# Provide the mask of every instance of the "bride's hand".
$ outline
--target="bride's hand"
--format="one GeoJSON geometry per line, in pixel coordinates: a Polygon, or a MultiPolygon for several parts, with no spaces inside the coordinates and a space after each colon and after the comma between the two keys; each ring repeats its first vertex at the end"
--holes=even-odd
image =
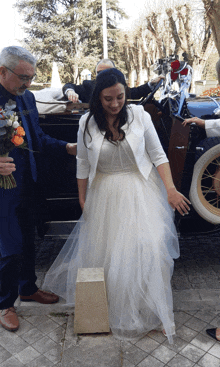
{"type": "Polygon", "coordinates": [[[168,197],[168,201],[171,206],[174,210],[177,209],[180,214],[184,216],[186,213],[187,215],[190,209],[189,205],[192,203],[185,197],[185,196],[176,190],[176,188],[172,188],[167,191],[168,197]]]}
{"type": "Polygon", "coordinates": [[[79,201],[80,205],[80,206],[82,210],[83,211],[85,203],[85,201],[79,201]]]}

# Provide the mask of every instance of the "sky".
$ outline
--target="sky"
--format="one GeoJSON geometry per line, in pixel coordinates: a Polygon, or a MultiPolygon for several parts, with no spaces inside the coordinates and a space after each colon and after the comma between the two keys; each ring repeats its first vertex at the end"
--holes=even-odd
{"type": "Polygon", "coordinates": [[[16,40],[24,38],[24,33],[21,28],[20,26],[22,23],[22,18],[16,9],[13,8],[13,4],[17,1],[15,0],[4,0],[4,6],[1,7],[1,12],[0,33],[1,34],[0,41],[0,50],[4,47],[11,45],[22,45],[16,40]]]}
{"type": "Polygon", "coordinates": [[[124,20],[122,24],[124,29],[125,28],[128,27],[129,29],[129,24],[130,26],[133,20],[138,19],[139,15],[141,12],[141,10],[143,14],[144,5],[145,1],[143,0],[137,0],[133,1],[127,0],[119,0],[120,7],[123,9],[130,18],[128,20],[124,20]]]}
{"type": "MultiPolygon", "coordinates": [[[[4,6],[1,7],[1,13],[0,32],[1,36],[0,39],[0,51],[4,47],[11,45],[20,45],[22,44],[18,41],[23,39],[25,35],[22,29],[23,22],[22,20],[22,16],[18,13],[17,9],[14,9],[13,6],[16,2],[16,0],[4,0],[4,6]]],[[[144,1],[142,0],[128,1],[130,0],[119,0],[120,5],[130,17],[132,18],[123,22],[123,28],[127,27],[131,24],[132,20],[137,18],[141,7],[143,11],[143,5],[144,1]]]]}

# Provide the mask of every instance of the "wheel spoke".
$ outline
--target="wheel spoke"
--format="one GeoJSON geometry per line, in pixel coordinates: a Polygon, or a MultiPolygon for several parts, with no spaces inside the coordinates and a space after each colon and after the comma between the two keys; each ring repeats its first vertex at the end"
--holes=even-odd
{"type": "Polygon", "coordinates": [[[211,174],[208,175],[204,173],[201,179],[202,180],[209,178],[214,178],[215,176],[211,174]]]}
{"type": "Polygon", "coordinates": [[[207,200],[211,205],[215,205],[218,201],[218,199],[214,198],[213,199],[207,200]]]}
{"type": "Polygon", "coordinates": [[[212,175],[207,168],[206,169],[203,174],[203,176],[206,176],[206,178],[212,177],[212,175]],[[207,172],[209,173],[206,173],[207,172]]]}
{"type": "Polygon", "coordinates": [[[210,191],[211,190],[215,191],[212,185],[210,188],[210,186],[206,186],[202,185],[201,186],[202,191],[210,191]],[[204,189],[205,190],[203,190],[203,189],[204,189]]]}
{"type": "Polygon", "coordinates": [[[214,189],[214,187],[213,186],[209,187],[205,186],[201,186],[202,193],[204,197],[209,204],[218,208],[219,208],[220,197],[219,196],[214,189]],[[208,199],[205,197],[209,194],[212,194],[212,198],[208,199]],[[214,198],[213,195],[216,195],[214,198]]]}
{"type": "Polygon", "coordinates": [[[210,166],[212,164],[216,166],[220,166],[220,162],[216,160],[211,162],[210,161],[210,166]]]}
{"type": "Polygon", "coordinates": [[[203,195],[204,197],[208,194],[215,194],[216,193],[215,190],[209,189],[205,190],[202,190],[203,195]]]}
{"type": "Polygon", "coordinates": [[[193,204],[196,211],[200,214],[202,218],[215,224],[220,224],[220,140],[219,143],[212,151],[206,151],[202,157],[198,159],[198,163],[200,159],[200,164],[195,165],[190,191],[192,204],[193,204]],[[197,195],[194,195],[195,191],[196,190],[197,195]]]}
{"type": "Polygon", "coordinates": [[[211,187],[201,186],[201,189],[204,197],[206,197],[207,194],[211,193],[215,193],[214,187],[212,185],[211,187]],[[204,194],[205,192],[205,196],[204,194]]]}
{"type": "Polygon", "coordinates": [[[217,196],[217,198],[211,200],[207,200],[209,204],[218,208],[219,208],[219,204],[218,206],[219,202],[219,196],[217,196]]]}

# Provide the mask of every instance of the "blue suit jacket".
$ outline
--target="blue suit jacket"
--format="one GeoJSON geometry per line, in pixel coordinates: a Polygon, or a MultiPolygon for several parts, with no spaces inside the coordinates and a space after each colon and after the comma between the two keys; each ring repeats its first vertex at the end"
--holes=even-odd
{"type": "MultiPolygon", "coordinates": [[[[67,155],[66,146],[67,142],[58,140],[50,137],[43,132],[39,125],[38,112],[36,106],[34,95],[30,91],[26,90],[23,96],[21,97],[24,105],[25,111],[24,110],[25,120],[23,123],[23,128],[27,123],[30,134],[29,138],[27,137],[29,145],[31,144],[34,151],[34,155],[38,173],[43,165],[42,157],[43,158],[45,154],[50,154],[54,156],[63,156],[63,160],[67,155]]],[[[5,190],[0,188],[0,252],[1,256],[9,256],[15,254],[21,253],[22,249],[22,238],[20,228],[18,224],[16,213],[16,207],[18,206],[19,200],[16,194],[16,189],[5,190]]],[[[9,93],[0,84],[0,104],[4,109],[5,103],[11,98],[15,97],[9,93]]],[[[28,157],[29,167],[26,169],[30,169],[32,163],[28,157]]],[[[29,176],[31,178],[31,172],[29,176]]]]}
{"type": "MultiPolygon", "coordinates": [[[[80,100],[84,103],[89,103],[95,86],[95,80],[84,80],[82,84],[78,85],[70,83],[66,83],[63,87],[63,93],[66,98],[65,92],[69,89],[73,89],[79,96],[79,100],[80,100]]],[[[148,83],[146,83],[142,85],[137,87],[129,88],[127,90],[127,98],[130,99],[139,99],[143,97],[145,97],[151,92],[151,88],[149,87],[148,83]]]]}

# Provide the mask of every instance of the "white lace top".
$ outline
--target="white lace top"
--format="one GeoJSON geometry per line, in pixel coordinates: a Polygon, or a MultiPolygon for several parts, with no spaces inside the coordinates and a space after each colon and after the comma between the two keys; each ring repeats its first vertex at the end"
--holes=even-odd
{"type": "Polygon", "coordinates": [[[129,145],[126,139],[119,141],[115,144],[112,143],[106,139],[104,139],[103,142],[100,153],[97,167],[97,171],[104,173],[110,173],[133,172],[138,171],[138,168],[132,150],[129,145]]]}

